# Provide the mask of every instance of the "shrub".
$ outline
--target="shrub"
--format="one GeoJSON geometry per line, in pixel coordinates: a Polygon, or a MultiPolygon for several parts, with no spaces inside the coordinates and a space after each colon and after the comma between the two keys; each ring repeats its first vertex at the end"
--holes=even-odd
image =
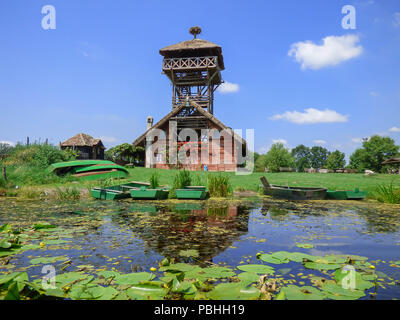
{"type": "Polygon", "coordinates": [[[24,166],[22,165],[36,166],[41,168],[45,168],[53,163],[74,160],[76,157],[75,153],[68,150],[61,150],[53,145],[43,144],[37,144],[27,145],[17,144],[12,150],[10,156],[6,159],[5,164],[11,166],[24,166]]]}
{"type": "Polygon", "coordinates": [[[210,194],[210,197],[225,197],[231,194],[232,192],[232,187],[230,182],[229,177],[221,175],[210,175],[208,178],[208,182],[207,186],[210,194]]]}

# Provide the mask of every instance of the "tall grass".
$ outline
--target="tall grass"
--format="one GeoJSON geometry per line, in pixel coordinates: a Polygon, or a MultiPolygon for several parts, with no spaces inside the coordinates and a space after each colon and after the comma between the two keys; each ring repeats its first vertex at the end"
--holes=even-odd
{"type": "Polygon", "coordinates": [[[179,170],[174,179],[173,185],[173,189],[181,189],[191,185],[192,179],[191,173],[189,171],[185,170],[179,170]]]}
{"type": "Polygon", "coordinates": [[[231,194],[232,194],[232,186],[230,180],[228,176],[220,175],[208,175],[207,187],[209,191],[210,197],[226,197],[231,194]]]}
{"type": "Polygon", "coordinates": [[[175,190],[178,189],[182,189],[186,187],[191,185],[192,180],[192,176],[190,172],[184,169],[185,170],[179,170],[175,176],[174,178],[172,187],[169,193],[169,198],[176,198],[176,195],[175,190]]]}
{"type": "Polygon", "coordinates": [[[57,199],[63,201],[75,200],[79,200],[80,198],[80,192],[77,188],[73,187],[70,188],[68,187],[62,189],[58,187],[56,187],[57,193],[57,199]]]}
{"type": "Polygon", "coordinates": [[[151,176],[149,180],[150,184],[150,187],[151,189],[155,189],[159,187],[160,185],[159,178],[159,174],[155,172],[154,172],[151,176]]]}
{"type": "Polygon", "coordinates": [[[377,201],[385,203],[398,204],[400,204],[400,188],[398,187],[394,187],[392,182],[388,185],[378,185],[375,192],[375,197],[377,201]]]}

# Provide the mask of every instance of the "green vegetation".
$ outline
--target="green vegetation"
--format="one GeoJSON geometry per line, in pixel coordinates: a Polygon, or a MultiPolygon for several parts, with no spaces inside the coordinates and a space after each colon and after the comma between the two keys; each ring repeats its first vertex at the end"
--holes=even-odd
{"type": "MultiPolygon", "coordinates": [[[[283,172],[279,173],[263,173],[255,172],[250,175],[237,175],[233,172],[220,172],[219,175],[228,177],[230,181],[233,190],[248,190],[257,191],[261,183],[259,177],[266,176],[269,182],[273,184],[294,186],[317,187],[325,187],[332,190],[349,190],[357,188],[370,192],[369,197],[374,193],[377,185],[386,185],[392,182],[395,187],[400,187],[400,175],[379,174],[371,176],[364,176],[364,174],[312,173],[283,172]]],[[[131,178],[132,177],[139,181],[149,181],[151,175],[155,172],[159,173],[160,184],[170,186],[179,170],[152,169],[148,168],[137,167],[129,170],[131,178]]],[[[207,175],[211,175],[216,173],[208,172],[193,171],[189,173],[193,182],[197,179],[204,181],[207,179],[207,175]]]]}
{"type": "Polygon", "coordinates": [[[337,150],[329,154],[326,163],[326,167],[329,169],[339,169],[344,168],[346,163],[345,158],[345,154],[341,152],[338,150],[337,150]]]}
{"type": "Polygon", "coordinates": [[[231,194],[232,194],[232,188],[229,177],[220,174],[218,175],[212,174],[208,176],[208,180],[207,187],[211,198],[212,197],[226,197],[231,194]]]}
{"type": "Polygon", "coordinates": [[[7,181],[4,180],[4,177],[0,176],[0,187],[5,188],[11,188],[15,186],[30,186],[68,182],[74,179],[70,177],[61,178],[52,173],[47,172],[45,169],[52,163],[66,161],[74,160],[76,156],[74,152],[68,149],[66,150],[61,150],[54,146],[46,144],[36,144],[26,145],[18,144],[15,147],[7,148],[7,157],[0,161],[0,167],[6,167],[7,177],[7,181]]]}
{"type": "Polygon", "coordinates": [[[77,188],[73,187],[66,187],[64,188],[56,187],[57,192],[57,196],[58,200],[64,201],[68,201],[70,200],[75,201],[80,199],[80,192],[77,188]]]}
{"type": "MultiPolygon", "coordinates": [[[[368,258],[355,255],[339,255],[329,254],[322,256],[311,255],[303,252],[295,252],[279,251],[266,254],[256,253],[257,263],[239,264],[236,268],[216,265],[204,267],[189,262],[196,262],[199,255],[196,249],[180,250],[180,255],[187,263],[180,262],[168,257],[163,258],[159,263],[158,268],[151,267],[149,272],[137,272],[122,274],[116,270],[101,270],[86,269],[86,274],[81,267],[74,271],[59,273],[52,279],[47,279],[48,286],[43,285],[42,279],[31,280],[27,272],[13,272],[0,275],[0,299],[9,300],[63,299],[82,300],[198,300],[241,300],[309,300],[336,299],[356,300],[367,295],[366,290],[376,287],[379,273],[375,272],[375,267],[368,262],[368,258]],[[290,262],[301,264],[310,281],[311,285],[306,286],[300,281],[298,286],[289,281],[282,281],[280,265],[290,262]],[[351,287],[346,286],[350,271],[355,280],[351,287]],[[349,265],[353,266],[351,270],[343,268],[349,265]],[[322,272],[320,277],[313,272],[322,272]]],[[[27,228],[14,228],[9,224],[0,225],[0,258],[7,258],[27,250],[40,250],[48,245],[55,245],[65,243],[63,239],[54,239],[52,229],[61,231],[60,227],[44,222],[38,222],[27,228]],[[41,242],[37,243],[39,237],[41,242]]],[[[69,256],[64,255],[31,258],[29,262],[35,266],[58,263],[68,265],[69,256]]]]}
{"type": "Polygon", "coordinates": [[[123,143],[125,144],[118,145],[112,148],[108,149],[105,153],[105,159],[108,160],[114,161],[114,162],[119,160],[122,161],[129,163],[137,163],[138,159],[142,156],[144,152],[144,148],[140,147],[133,147],[133,145],[128,143],[123,143]]]}
{"type": "Polygon", "coordinates": [[[155,189],[159,187],[160,186],[159,179],[159,174],[155,172],[156,173],[153,173],[150,177],[149,181],[150,183],[150,187],[151,189],[155,189]]]}
{"type": "Polygon", "coordinates": [[[376,135],[367,140],[364,140],[362,148],[357,149],[350,157],[350,167],[356,169],[360,171],[367,169],[372,170],[376,172],[383,172],[384,167],[382,164],[383,161],[389,158],[394,157],[399,155],[399,146],[395,145],[395,141],[388,137],[383,137],[376,135]]]}
{"type": "Polygon", "coordinates": [[[388,185],[378,185],[375,192],[375,197],[379,202],[395,204],[400,204],[400,187],[394,187],[392,182],[388,185]]]}
{"type": "Polygon", "coordinates": [[[279,172],[279,167],[293,167],[295,162],[294,158],[287,148],[286,149],[282,143],[274,143],[266,155],[262,155],[258,157],[255,163],[255,167],[257,171],[264,171],[267,167],[270,172],[279,172]]]}
{"type": "Polygon", "coordinates": [[[291,150],[291,153],[295,160],[295,166],[299,172],[304,172],[305,167],[306,168],[310,168],[311,164],[311,152],[310,148],[307,147],[302,144],[301,144],[291,150]]]}

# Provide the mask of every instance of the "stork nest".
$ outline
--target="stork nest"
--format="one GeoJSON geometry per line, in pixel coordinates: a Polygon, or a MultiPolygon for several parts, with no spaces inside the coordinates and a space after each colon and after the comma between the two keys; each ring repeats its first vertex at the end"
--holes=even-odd
{"type": "Polygon", "coordinates": [[[194,37],[195,39],[197,35],[201,33],[202,30],[201,29],[199,26],[194,26],[189,29],[189,33],[193,35],[194,37]]]}

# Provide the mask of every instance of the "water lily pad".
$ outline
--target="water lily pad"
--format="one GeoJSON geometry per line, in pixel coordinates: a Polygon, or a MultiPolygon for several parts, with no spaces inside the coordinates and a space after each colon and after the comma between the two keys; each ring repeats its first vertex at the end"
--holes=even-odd
{"type": "Polygon", "coordinates": [[[284,293],[287,300],[322,300],[324,299],[324,295],[321,291],[314,287],[309,286],[305,286],[301,287],[294,285],[288,285],[287,287],[283,287],[282,290],[284,293]]]}
{"type": "Polygon", "coordinates": [[[296,246],[300,248],[311,249],[309,248],[314,248],[314,245],[313,244],[305,243],[297,243],[296,246]]]}
{"type": "Polygon", "coordinates": [[[182,263],[175,263],[177,264],[172,264],[168,266],[161,267],[159,270],[162,271],[183,272],[187,272],[195,269],[200,267],[193,265],[182,263]]]}
{"type": "Polygon", "coordinates": [[[217,285],[214,289],[207,293],[207,297],[214,300],[253,300],[259,298],[260,294],[260,290],[254,287],[245,287],[241,285],[243,284],[237,283],[222,283],[217,285]]]}
{"type": "Polygon", "coordinates": [[[342,286],[351,287],[354,289],[361,290],[365,290],[370,288],[373,287],[373,283],[368,281],[364,278],[362,276],[359,272],[350,270],[345,270],[339,269],[334,273],[334,278],[337,284],[342,286]]]}
{"type": "Polygon", "coordinates": [[[113,278],[120,276],[120,274],[118,272],[114,271],[110,271],[104,270],[106,271],[101,271],[97,273],[98,276],[102,276],[103,277],[106,279],[113,278]]]}
{"type": "Polygon", "coordinates": [[[196,268],[190,271],[185,273],[185,278],[190,279],[194,279],[205,280],[211,278],[219,279],[224,278],[235,276],[235,274],[231,269],[223,267],[209,267],[207,268],[196,268]]]}
{"type": "Polygon", "coordinates": [[[167,291],[165,288],[163,288],[156,284],[137,284],[126,290],[127,295],[132,299],[137,300],[161,300],[166,295],[167,291]]]}
{"type": "Polygon", "coordinates": [[[247,265],[243,265],[237,266],[238,269],[242,271],[249,272],[251,272],[259,274],[274,274],[274,268],[271,267],[266,265],[253,264],[249,264],[247,265]]]}
{"type": "Polygon", "coordinates": [[[335,270],[342,267],[341,266],[340,264],[316,263],[317,262],[307,262],[303,264],[305,265],[304,266],[309,269],[322,270],[335,270]]]}
{"type": "Polygon", "coordinates": [[[276,258],[271,254],[262,254],[260,257],[261,260],[268,263],[276,264],[280,264],[289,262],[289,260],[288,260],[285,262],[277,258],[276,258]]]}
{"type": "Polygon", "coordinates": [[[47,257],[35,258],[30,260],[30,263],[34,265],[41,264],[49,264],[54,263],[58,261],[65,261],[69,259],[67,256],[57,256],[55,257],[47,257]]]}
{"type": "Polygon", "coordinates": [[[326,298],[342,300],[347,299],[355,300],[365,296],[365,292],[358,290],[346,289],[344,288],[340,285],[328,283],[323,285],[322,285],[321,289],[325,294],[328,297],[326,298]]]}
{"type": "Polygon", "coordinates": [[[55,228],[57,227],[47,222],[40,222],[35,224],[34,223],[33,227],[35,230],[46,229],[50,229],[55,228]]]}
{"type": "Polygon", "coordinates": [[[120,275],[118,276],[114,279],[115,283],[116,283],[120,285],[128,285],[137,284],[141,282],[142,281],[149,281],[155,278],[155,275],[151,273],[145,272],[136,272],[138,273],[133,273],[120,275]]]}
{"type": "Polygon", "coordinates": [[[248,285],[255,282],[258,282],[260,278],[260,276],[253,272],[243,272],[239,274],[238,273],[238,277],[244,284],[248,285]]]}

